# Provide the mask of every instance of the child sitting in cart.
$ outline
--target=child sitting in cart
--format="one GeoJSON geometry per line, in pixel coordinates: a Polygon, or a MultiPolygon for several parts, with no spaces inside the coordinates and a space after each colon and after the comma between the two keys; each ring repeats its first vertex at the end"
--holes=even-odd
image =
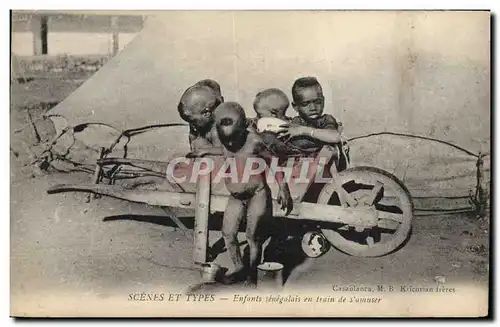
{"type": "Polygon", "coordinates": [[[290,105],[290,101],[286,95],[282,90],[275,88],[269,88],[257,93],[253,103],[253,106],[257,117],[249,119],[249,127],[255,129],[263,140],[264,144],[274,153],[278,154],[282,160],[290,156],[296,155],[300,155],[300,149],[295,149],[281,140],[279,138],[280,133],[286,132],[290,118],[286,116],[286,111],[290,105]],[[268,122],[281,124],[269,129],[261,128],[261,122],[268,122]]]}
{"type": "MultiPolygon", "coordinates": [[[[294,99],[294,106],[300,115],[292,120],[285,115],[290,103],[285,93],[278,89],[268,89],[258,93],[254,101],[254,110],[258,116],[251,121],[258,131],[261,126],[266,127],[266,122],[273,126],[273,118],[280,119],[283,124],[279,125],[281,121],[276,121],[271,132],[261,129],[260,134],[268,146],[273,148],[281,155],[287,155],[299,153],[301,157],[305,156],[316,157],[325,145],[340,143],[339,127],[335,119],[330,115],[323,115],[323,97],[321,87],[315,78],[310,80],[298,80],[294,85],[292,92],[294,99]],[[309,109],[308,103],[303,102],[317,102],[319,106],[309,109]],[[286,139],[280,135],[289,136],[289,141],[284,143],[280,139],[286,139]],[[313,137],[317,129],[319,138],[313,137]],[[272,118],[267,121],[262,118],[272,118]]],[[[283,279],[289,283],[299,276],[301,272],[309,267],[312,261],[305,255],[300,247],[308,229],[300,224],[286,222],[283,226],[275,227],[281,231],[274,234],[267,246],[264,255],[264,261],[272,261],[284,264],[283,279]]],[[[319,191],[321,185],[312,185],[310,191],[305,196],[303,200],[307,202],[314,202],[314,194],[319,191]]],[[[300,159],[298,159],[298,170],[300,170],[300,159]]]]}
{"type": "Polygon", "coordinates": [[[280,119],[284,121],[288,121],[291,119],[286,116],[286,111],[290,105],[290,101],[286,95],[282,90],[275,88],[269,88],[257,93],[253,103],[253,107],[255,111],[257,116],[251,120],[256,123],[260,118],[267,117],[271,117],[280,119]]]}
{"type": "Polygon", "coordinates": [[[296,80],[292,87],[293,107],[297,112],[299,116],[294,117],[290,126],[284,135],[289,137],[291,143],[305,154],[316,155],[325,145],[330,146],[338,147],[339,151],[337,170],[341,171],[347,168],[349,159],[347,143],[342,138],[342,127],[331,114],[323,114],[324,106],[324,97],[321,85],[315,77],[303,77],[296,80]]]}
{"type": "MultiPolygon", "coordinates": [[[[292,88],[293,106],[299,115],[290,120],[286,115],[286,110],[290,103],[285,93],[277,88],[268,89],[258,93],[254,101],[254,109],[258,116],[249,122],[257,129],[267,145],[282,157],[288,157],[293,156],[318,158],[318,155],[325,145],[337,153],[335,164],[337,171],[345,170],[348,166],[349,159],[348,154],[349,150],[346,142],[342,140],[342,127],[332,115],[323,114],[324,104],[324,98],[321,85],[315,77],[304,77],[296,80],[292,88]]],[[[327,166],[328,170],[334,162],[328,162],[327,166]]]]}
{"type": "Polygon", "coordinates": [[[276,147],[275,143],[280,144],[275,137],[279,137],[282,142],[275,152],[286,155],[300,154],[302,156],[315,157],[325,145],[335,147],[340,151],[336,169],[340,172],[348,167],[348,146],[341,138],[342,127],[332,115],[323,114],[324,106],[324,98],[321,85],[315,77],[303,77],[296,80],[292,88],[293,106],[299,115],[291,119],[286,116],[286,111],[290,103],[285,93],[277,88],[267,89],[257,94],[253,104],[257,117],[250,120],[250,124],[259,131],[268,145],[276,147]],[[265,130],[265,126],[268,121],[270,125],[277,125],[272,128],[265,130]]]}

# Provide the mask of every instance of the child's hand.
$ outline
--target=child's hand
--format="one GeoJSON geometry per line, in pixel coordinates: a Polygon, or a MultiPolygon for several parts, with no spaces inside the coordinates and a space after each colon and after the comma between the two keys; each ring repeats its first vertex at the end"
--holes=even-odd
{"type": "Polygon", "coordinates": [[[290,191],[287,184],[285,184],[279,187],[279,188],[277,200],[278,204],[281,204],[281,209],[286,211],[287,216],[292,210],[293,208],[293,202],[291,196],[290,191]]]}
{"type": "Polygon", "coordinates": [[[260,133],[266,132],[279,133],[286,131],[289,125],[286,121],[277,118],[269,117],[263,117],[265,118],[260,118],[257,122],[257,131],[260,133]]]}

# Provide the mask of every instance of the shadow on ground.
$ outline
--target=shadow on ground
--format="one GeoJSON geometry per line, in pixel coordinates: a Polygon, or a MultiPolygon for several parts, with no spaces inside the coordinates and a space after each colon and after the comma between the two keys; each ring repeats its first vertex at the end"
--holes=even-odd
{"type": "MultiPolygon", "coordinates": [[[[302,250],[301,245],[302,235],[308,231],[307,226],[302,222],[287,219],[273,218],[273,224],[275,229],[275,233],[270,239],[268,244],[265,248],[263,262],[277,262],[283,264],[284,267],[282,272],[283,278],[285,284],[293,269],[304,263],[307,257],[302,250]]],[[[148,215],[128,214],[126,215],[116,215],[103,218],[103,222],[124,221],[132,221],[143,222],[176,228],[180,228],[171,217],[156,215],[148,215]]],[[[224,240],[221,236],[217,241],[209,245],[207,252],[207,262],[212,262],[216,260],[219,255],[227,252],[224,240]]],[[[223,214],[214,214],[210,217],[208,227],[209,231],[221,231],[223,218],[223,214]]],[[[187,229],[194,229],[194,217],[177,217],[187,229]]],[[[243,247],[242,252],[244,262],[248,262],[249,258],[249,250],[246,240],[238,244],[243,247]]],[[[240,232],[245,232],[245,221],[240,226],[240,232]]],[[[208,288],[217,287],[214,285],[209,285],[208,288]]]]}

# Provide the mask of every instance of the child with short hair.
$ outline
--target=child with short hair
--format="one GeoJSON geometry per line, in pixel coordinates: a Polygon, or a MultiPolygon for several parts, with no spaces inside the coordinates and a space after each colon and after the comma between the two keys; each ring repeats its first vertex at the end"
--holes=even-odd
{"type": "MultiPolygon", "coordinates": [[[[292,86],[293,108],[297,111],[298,115],[292,119],[292,123],[286,134],[296,140],[291,140],[292,144],[301,149],[304,153],[315,154],[319,152],[324,145],[333,145],[344,146],[341,134],[341,127],[333,116],[329,114],[323,114],[324,106],[324,97],[321,85],[316,77],[301,77],[296,80],[292,86]]],[[[340,155],[339,161],[338,170],[342,170],[346,168],[348,160],[348,152],[344,155],[340,155]]]]}
{"type": "Polygon", "coordinates": [[[224,101],[220,91],[220,87],[217,82],[210,80],[203,80],[188,88],[183,94],[178,105],[178,111],[182,119],[189,123],[189,140],[191,152],[203,152],[206,148],[220,147],[220,142],[214,124],[213,112],[218,105],[224,101]]]}
{"type": "Polygon", "coordinates": [[[273,117],[287,121],[290,119],[285,115],[290,103],[290,102],[286,94],[282,90],[275,88],[270,88],[262,91],[257,94],[253,103],[254,109],[257,115],[257,119],[264,117],[273,117]]]}
{"type": "Polygon", "coordinates": [[[290,104],[290,102],[286,94],[281,90],[277,88],[269,88],[258,92],[254,100],[253,106],[257,116],[249,119],[249,126],[258,131],[265,144],[275,153],[279,155],[282,159],[286,159],[289,155],[298,155],[298,150],[287,145],[279,139],[280,132],[286,132],[290,121],[290,118],[286,116],[286,111],[290,104]],[[259,131],[258,124],[259,120],[263,118],[275,118],[283,121],[283,126],[276,126],[276,129],[272,131],[259,131]]]}
{"type": "Polygon", "coordinates": [[[210,79],[205,79],[197,82],[195,85],[204,86],[211,88],[214,92],[215,91],[219,98],[220,103],[224,102],[224,98],[222,95],[220,84],[214,80],[210,79]]]}

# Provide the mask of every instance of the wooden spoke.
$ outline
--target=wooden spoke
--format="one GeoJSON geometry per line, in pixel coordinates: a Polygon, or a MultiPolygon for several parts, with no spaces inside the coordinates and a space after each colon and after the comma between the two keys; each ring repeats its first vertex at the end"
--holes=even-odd
{"type": "Polygon", "coordinates": [[[371,205],[373,205],[375,200],[379,194],[383,187],[383,183],[377,181],[374,186],[369,196],[366,200],[366,204],[371,205]]]}
{"type": "Polygon", "coordinates": [[[401,223],[403,222],[403,216],[402,214],[394,213],[383,211],[378,211],[378,218],[381,219],[385,219],[395,221],[401,223]]]}
{"type": "Polygon", "coordinates": [[[380,228],[390,230],[397,230],[401,224],[397,222],[392,220],[390,220],[382,219],[378,221],[377,226],[380,228]]]}

